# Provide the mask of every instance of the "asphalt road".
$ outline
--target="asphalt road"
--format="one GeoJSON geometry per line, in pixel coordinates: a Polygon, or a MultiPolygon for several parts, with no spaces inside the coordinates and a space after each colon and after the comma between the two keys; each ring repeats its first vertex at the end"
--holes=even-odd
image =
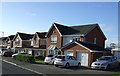
{"type": "MultiPolygon", "coordinates": [[[[109,76],[114,73],[111,71],[106,71],[96,70],[92,70],[88,68],[82,67],[79,68],[75,67],[71,67],[70,69],[66,69],[62,67],[56,67],[52,65],[37,64],[31,64],[17,61],[10,58],[2,58],[4,59],[11,62],[15,63],[20,66],[23,67],[30,69],[33,71],[37,71],[36,72],[46,76],[60,76],[58,75],[63,76],[69,75],[70,76],[86,76],[90,75],[95,76],[109,76]]],[[[4,62],[2,63],[3,65],[3,74],[23,74],[27,75],[26,74],[31,74],[29,75],[27,76],[29,76],[32,74],[35,74],[35,72],[32,72],[18,67],[14,65],[9,64],[9,63],[4,62]]],[[[36,75],[32,75],[34,76],[36,75]]]]}
{"type": "MultiPolygon", "coordinates": [[[[1,65],[0,63],[0,67],[2,67],[2,76],[43,76],[41,73],[41,75],[36,73],[29,70],[24,69],[12,64],[4,62],[3,61],[1,65]]],[[[1,60],[0,59],[0,61],[1,61],[1,60]]]]}

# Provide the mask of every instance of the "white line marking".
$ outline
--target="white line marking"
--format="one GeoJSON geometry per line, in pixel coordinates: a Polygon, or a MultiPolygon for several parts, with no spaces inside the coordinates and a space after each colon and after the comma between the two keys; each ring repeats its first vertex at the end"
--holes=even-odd
{"type": "Polygon", "coordinates": [[[35,73],[44,75],[42,73],[29,69],[16,64],[15,63],[4,60],[3,61],[13,65],[19,67],[23,69],[28,70],[35,73]]]}
{"type": "Polygon", "coordinates": [[[15,65],[17,64],[4,60],[3,61],[13,65],[15,65]]]}

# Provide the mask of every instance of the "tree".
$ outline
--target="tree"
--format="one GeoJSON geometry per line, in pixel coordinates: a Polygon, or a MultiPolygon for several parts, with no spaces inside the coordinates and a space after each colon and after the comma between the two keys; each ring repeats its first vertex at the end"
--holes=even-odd
{"type": "Polygon", "coordinates": [[[114,43],[110,43],[110,47],[113,49],[115,49],[117,45],[114,43]]]}

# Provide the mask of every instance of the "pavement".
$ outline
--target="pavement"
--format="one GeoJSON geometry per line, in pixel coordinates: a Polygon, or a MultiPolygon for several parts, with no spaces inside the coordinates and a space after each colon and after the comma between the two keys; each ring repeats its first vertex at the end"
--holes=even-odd
{"type": "MultiPolygon", "coordinates": [[[[104,76],[108,75],[108,76],[114,73],[114,71],[108,71],[94,70],[89,69],[91,68],[81,67],[80,68],[74,67],[69,68],[71,69],[66,69],[62,67],[56,67],[52,65],[45,65],[41,63],[42,64],[32,64],[18,61],[13,59],[9,57],[3,57],[3,59],[2,57],[3,61],[7,61],[12,63],[20,67],[22,67],[27,70],[29,70],[37,74],[47,75],[50,76],[51,74],[51,76],[55,75],[59,76],[57,75],[66,75],[64,74],[73,75],[71,76],[76,75],[80,75],[80,74],[88,76],[89,75],[97,75],[98,76],[99,75],[104,76]],[[103,75],[104,74],[106,75],[103,75]]],[[[120,72],[120,70],[117,71],[120,72]]],[[[3,65],[4,67],[4,64],[3,65]]]]}

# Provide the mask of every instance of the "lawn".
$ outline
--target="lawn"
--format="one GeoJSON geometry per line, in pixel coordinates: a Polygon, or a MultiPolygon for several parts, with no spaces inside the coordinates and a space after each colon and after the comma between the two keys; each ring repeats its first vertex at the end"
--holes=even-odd
{"type": "Polygon", "coordinates": [[[35,63],[39,63],[37,64],[41,63],[44,63],[44,60],[37,60],[36,58],[35,63]]]}

